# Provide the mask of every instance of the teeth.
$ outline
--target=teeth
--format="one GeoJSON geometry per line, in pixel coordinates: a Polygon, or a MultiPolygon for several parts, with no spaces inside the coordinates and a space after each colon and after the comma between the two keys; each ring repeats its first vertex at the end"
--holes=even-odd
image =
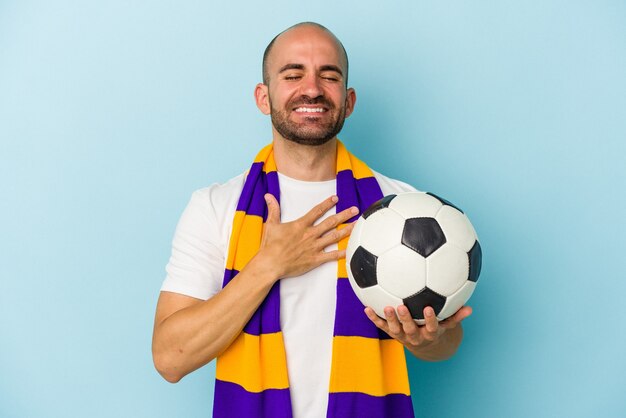
{"type": "Polygon", "coordinates": [[[296,111],[297,112],[316,113],[320,113],[325,111],[324,110],[323,108],[307,108],[301,107],[303,108],[297,108],[296,111]]]}

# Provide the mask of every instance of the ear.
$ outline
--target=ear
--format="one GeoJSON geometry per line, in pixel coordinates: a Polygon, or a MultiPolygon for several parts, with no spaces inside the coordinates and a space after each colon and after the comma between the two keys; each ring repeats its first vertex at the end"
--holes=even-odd
{"type": "Polygon", "coordinates": [[[346,118],[350,116],[353,112],[356,101],[356,94],[354,89],[353,88],[349,88],[347,89],[346,100],[346,112],[345,116],[346,118]]]}
{"type": "Polygon", "coordinates": [[[262,83],[258,83],[255,88],[254,95],[256,104],[259,109],[263,114],[268,115],[271,113],[270,105],[269,103],[268,86],[262,83]]]}

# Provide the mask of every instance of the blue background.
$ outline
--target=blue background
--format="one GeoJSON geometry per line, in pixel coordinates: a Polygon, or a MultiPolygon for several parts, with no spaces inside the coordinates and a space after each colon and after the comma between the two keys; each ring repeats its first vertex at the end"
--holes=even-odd
{"type": "Polygon", "coordinates": [[[377,170],[454,201],[468,213],[478,232],[486,256],[480,282],[471,302],[476,312],[465,322],[466,337],[457,357],[442,363],[409,362],[414,403],[419,417],[626,417],[626,369],[624,313],[626,102],[626,3],[622,1],[425,1],[295,2],[105,1],[0,1],[0,417],[203,417],[211,415],[213,363],[171,386],[153,370],[150,350],[153,316],[175,225],[193,190],[235,176],[249,165],[258,149],[271,139],[269,120],[255,108],[252,92],[259,79],[262,50],[276,33],[296,22],[312,19],[328,26],[344,43],[351,60],[350,85],[357,89],[358,103],[341,136],[350,149],[377,170]]]}

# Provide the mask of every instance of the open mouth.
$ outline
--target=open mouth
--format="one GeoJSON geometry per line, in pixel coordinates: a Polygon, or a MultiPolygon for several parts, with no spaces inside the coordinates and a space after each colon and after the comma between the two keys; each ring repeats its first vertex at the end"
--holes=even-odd
{"type": "Polygon", "coordinates": [[[328,109],[324,107],[298,107],[293,110],[297,113],[304,114],[319,114],[324,113],[328,111],[328,109]]]}

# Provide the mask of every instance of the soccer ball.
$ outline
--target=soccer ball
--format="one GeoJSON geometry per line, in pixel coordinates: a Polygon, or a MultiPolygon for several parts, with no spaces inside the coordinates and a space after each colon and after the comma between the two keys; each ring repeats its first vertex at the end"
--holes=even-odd
{"type": "Polygon", "coordinates": [[[424,324],[423,310],[427,305],[433,308],[438,320],[444,320],[461,308],[473,293],[481,270],[482,251],[474,229],[466,215],[458,208],[449,202],[431,193],[417,192],[409,192],[386,196],[368,208],[356,222],[348,243],[346,254],[346,263],[349,280],[356,295],[365,306],[370,306],[379,316],[384,318],[384,307],[406,305],[413,318],[420,324],[424,324]]]}

